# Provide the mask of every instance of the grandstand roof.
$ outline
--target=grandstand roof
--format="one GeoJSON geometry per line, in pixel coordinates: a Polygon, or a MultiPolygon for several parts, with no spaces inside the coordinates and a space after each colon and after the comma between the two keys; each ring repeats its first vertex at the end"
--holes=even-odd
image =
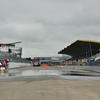
{"type": "Polygon", "coordinates": [[[91,50],[93,54],[94,53],[99,53],[100,46],[100,42],[96,41],[86,40],[78,40],[76,41],[62,50],[59,52],[57,53],[60,54],[65,54],[70,55],[74,57],[84,55],[86,55],[86,53],[88,54],[92,53],[90,52],[91,50]]]}
{"type": "Polygon", "coordinates": [[[0,45],[10,45],[14,44],[21,43],[21,41],[17,42],[9,43],[0,43],[0,45]]]}

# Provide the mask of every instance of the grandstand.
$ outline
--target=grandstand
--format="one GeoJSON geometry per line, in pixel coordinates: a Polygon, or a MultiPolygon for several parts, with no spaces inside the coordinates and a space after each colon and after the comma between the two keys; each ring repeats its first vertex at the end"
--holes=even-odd
{"type": "Polygon", "coordinates": [[[99,52],[100,48],[100,42],[96,41],[86,40],[78,40],[76,41],[59,52],[57,53],[60,54],[64,54],[72,56],[72,58],[66,61],[67,63],[72,62],[73,64],[78,63],[90,63],[91,61],[94,62],[100,61],[99,58],[100,60],[100,50],[99,52]]]}
{"type": "Polygon", "coordinates": [[[31,61],[24,59],[21,58],[22,52],[22,47],[18,47],[18,44],[22,42],[15,42],[13,43],[0,43],[0,60],[7,60],[11,62],[27,62],[25,63],[29,62],[28,63],[31,61]]]}
{"type": "Polygon", "coordinates": [[[19,45],[18,44],[22,42],[15,42],[13,43],[0,43],[0,51],[4,52],[9,53],[18,57],[21,58],[22,52],[22,48],[17,46],[19,45]]]}
{"type": "Polygon", "coordinates": [[[0,51],[0,60],[5,59],[9,59],[9,53],[7,53],[0,51]]]}

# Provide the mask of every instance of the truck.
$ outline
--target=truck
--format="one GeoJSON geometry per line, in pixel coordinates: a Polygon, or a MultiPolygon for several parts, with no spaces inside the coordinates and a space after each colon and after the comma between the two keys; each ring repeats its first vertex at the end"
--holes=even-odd
{"type": "Polygon", "coordinates": [[[41,65],[39,57],[34,57],[33,61],[32,59],[33,66],[40,66],[41,65]]]}

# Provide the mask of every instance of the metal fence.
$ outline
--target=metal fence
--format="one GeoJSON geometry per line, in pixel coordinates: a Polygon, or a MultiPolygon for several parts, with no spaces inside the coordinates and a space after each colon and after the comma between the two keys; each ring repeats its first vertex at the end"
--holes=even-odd
{"type": "Polygon", "coordinates": [[[100,66],[100,62],[98,61],[92,61],[88,62],[78,62],[72,63],[72,65],[81,66],[100,66]]]}

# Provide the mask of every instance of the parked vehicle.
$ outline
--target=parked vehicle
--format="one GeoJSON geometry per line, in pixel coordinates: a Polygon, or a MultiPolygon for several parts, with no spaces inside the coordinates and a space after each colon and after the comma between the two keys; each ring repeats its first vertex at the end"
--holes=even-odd
{"type": "Polygon", "coordinates": [[[39,58],[40,57],[34,57],[33,62],[32,60],[33,66],[40,66],[41,64],[39,58]]]}

